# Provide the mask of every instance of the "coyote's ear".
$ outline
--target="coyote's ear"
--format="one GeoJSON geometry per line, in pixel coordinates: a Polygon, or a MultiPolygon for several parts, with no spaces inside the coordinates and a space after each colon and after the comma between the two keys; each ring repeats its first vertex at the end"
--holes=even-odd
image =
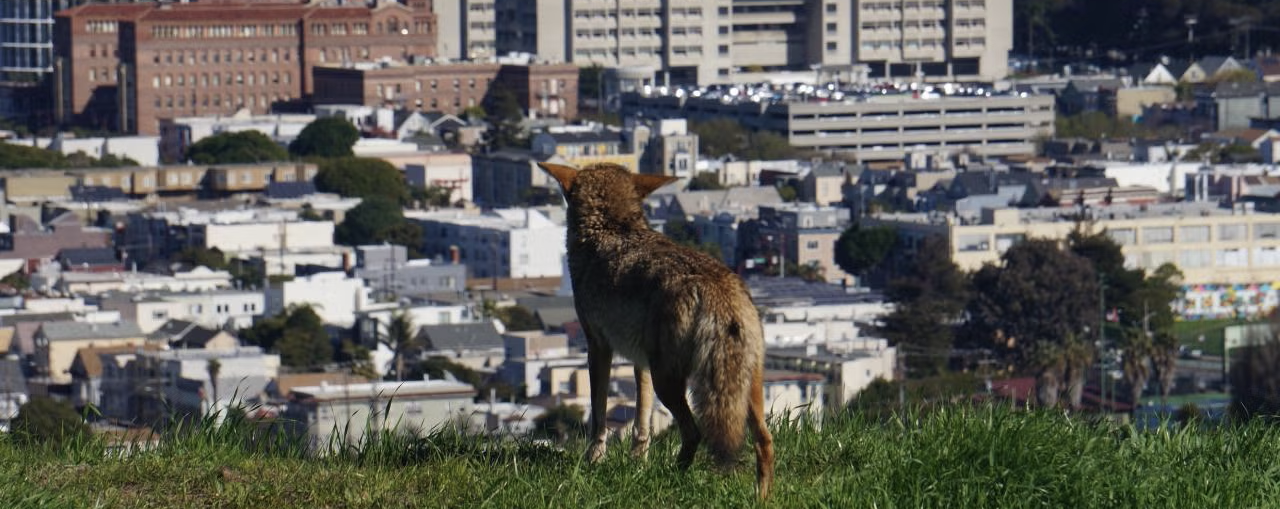
{"type": "Polygon", "coordinates": [[[678,180],[678,178],[669,176],[645,174],[635,174],[631,177],[637,193],[640,197],[644,197],[667,184],[678,180]]]}
{"type": "Polygon", "coordinates": [[[565,193],[568,193],[571,188],[573,183],[577,176],[578,170],[569,166],[552,163],[538,163],[538,166],[555,178],[562,188],[565,193]]]}

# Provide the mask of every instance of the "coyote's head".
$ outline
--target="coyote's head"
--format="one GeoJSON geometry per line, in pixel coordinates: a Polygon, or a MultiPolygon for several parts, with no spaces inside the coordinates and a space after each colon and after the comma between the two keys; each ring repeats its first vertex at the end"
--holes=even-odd
{"type": "Polygon", "coordinates": [[[647,227],[642,206],[642,199],[654,190],[677,179],[668,176],[633,174],[618,164],[606,163],[593,164],[580,170],[568,166],[550,163],[539,163],[540,167],[556,179],[563,191],[569,210],[569,229],[614,228],[635,225],[647,227]]]}

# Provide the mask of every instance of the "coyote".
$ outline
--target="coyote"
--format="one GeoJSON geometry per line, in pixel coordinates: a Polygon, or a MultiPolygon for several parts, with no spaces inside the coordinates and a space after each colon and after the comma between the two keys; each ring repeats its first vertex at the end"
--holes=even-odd
{"type": "Polygon", "coordinates": [[[679,245],[649,227],[642,210],[642,198],[675,178],[652,175],[637,175],[616,164],[595,164],[580,170],[561,165],[540,162],[540,167],[557,180],[568,203],[568,261],[578,317],[587,337],[591,403],[589,462],[602,459],[606,449],[605,411],[613,353],[617,351],[634,362],[638,404],[631,454],[643,458],[647,453],[653,390],[672,414],[683,438],[677,465],[686,469],[692,462],[700,441],[706,439],[717,462],[726,466],[734,463],[748,424],[754,436],[759,497],[766,498],[772,482],[774,461],[771,435],[766,426],[763,398],[763,367],[764,345],[761,321],[743,281],[718,259],[679,245]],[[686,398],[686,388],[691,377],[695,415],[686,398]]]}

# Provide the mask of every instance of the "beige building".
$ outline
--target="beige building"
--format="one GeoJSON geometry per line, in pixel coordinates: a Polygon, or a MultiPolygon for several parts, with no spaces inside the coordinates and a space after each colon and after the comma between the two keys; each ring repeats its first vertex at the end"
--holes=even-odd
{"type": "MultiPolygon", "coordinates": [[[[1250,314],[1265,313],[1278,306],[1276,288],[1280,288],[1280,215],[1256,212],[1247,203],[1230,209],[1206,201],[1133,206],[1115,205],[1095,209],[1096,229],[1103,230],[1122,247],[1126,267],[1151,271],[1166,263],[1174,263],[1183,272],[1184,298],[1178,305],[1185,317],[1228,316],[1240,312],[1250,314]]],[[[1070,209],[985,209],[976,217],[935,214],[886,214],[867,218],[868,225],[894,226],[910,245],[927,235],[941,235],[947,239],[951,257],[962,270],[972,271],[989,262],[995,263],[1010,246],[1028,238],[1065,239],[1077,224],[1069,217],[1070,209]]]]}
{"type": "Polygon", "coordinates": [[[1176,101],[1176,93],[1172,87],[1160,86],[1143,86],[1137,87],[1122,88],[1115,91],[1115,115],[1123,117],[1131,118],[1142,113],[1144,107],[1159,104],[1170,103],[1176,101]]]}
{"type": "Polygon", "coordinates": [[[647,67],[664,71],[660,82],[709,84],[734,81],[736,74],[775,70],[808,71],[815,65],[844,69],[854,62],[869,65],[872,77],[997,80],[1006,76],[1007,54],[1012,45],[1012,0],[848,0],[645,0],[613,4],[589,0],[497,0],[497,51],[534,53],[549,59],[609,67],[647,67]]]}
{"type": "MultiPolygon", "coordinates": [[[[771,348],[766,351],[765,366],[767,370],[783,370],[821,375],[827,384],[820,396],[825,397],[824,406],[833,410],[844,408],[858,393],[877,379],[893,380],[897,357],[896,348],[888,346],[887,341],[882,339],[871,339],[787,348],[771,348]]],[[[785,391],[775,396],[788,397],[785,391]]],[[[814,398],[810,393],[809,400],[814,398]]]]}
{"type": "Polygon", "coordinates": [[[436,36],[437,53],[439,57],[455,60],[473,60],[486,58],[496,55],[495,0],[434,0],[432,4],[432,10],[440,22],[436,36]]]}
{"type": "Polygon", "coordinates": [[[471,413],[472,401],[476,394],[475,388],[464,383],[440,380],[338,384],[322,384],[318,386],[294,387],[286,415],[300,426],[311,447],[322,452],[331,452],[332,448],[362,444],[367,430],[410,432],[424,435],[440,428],[461,423],[471,413]]]}
{"type": "Polygon", "coordinates": [[[79,350],[83,348],[104,348],[133,346],[142,347],[147,341],[145,335],[134,322],[107,323],[65,322],[47,322],[41,325],[34,337],[36,349],[35,358],[37,375],[45,378],[52,384],[69,384],[73,381],[70,370],[79,350]]]}

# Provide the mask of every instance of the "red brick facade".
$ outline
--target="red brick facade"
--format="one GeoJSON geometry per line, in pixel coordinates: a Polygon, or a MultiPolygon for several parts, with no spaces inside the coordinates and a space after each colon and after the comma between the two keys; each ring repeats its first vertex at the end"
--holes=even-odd
{"type": "Polygon", "coordinates": [[[312,93],[312,66],[355,61],[400,60],[418,56],[434,57],[436,24],[429,0],[409,0],[408,5],[384,0],[375,7],[330,7],[296,4],[201,3],[146,5],[88,5],[62,11],[55,15],[55,56],[61,67],[54,91],[62,122],[147,134],[158,134],[158,118],[232,113],[243,107],[258,115],[269,112],[273,103],[304,99],[312,93]],[[103,69],[118,70],[123,82],[102,82],[103,69]]]}
{"type": "Polygon", "coordinates": [[[571,119],[577,116],[578,67],[571,64],[506,64],[455,63],[449,64],[369,66],[360,68],[316,67],[314,104],[343,104],[388,105],[405,108],[459,114],[469,107],[482,105],[492,83],[500,83],[514,92],[522,108],[533,116],[571,119]]]}

